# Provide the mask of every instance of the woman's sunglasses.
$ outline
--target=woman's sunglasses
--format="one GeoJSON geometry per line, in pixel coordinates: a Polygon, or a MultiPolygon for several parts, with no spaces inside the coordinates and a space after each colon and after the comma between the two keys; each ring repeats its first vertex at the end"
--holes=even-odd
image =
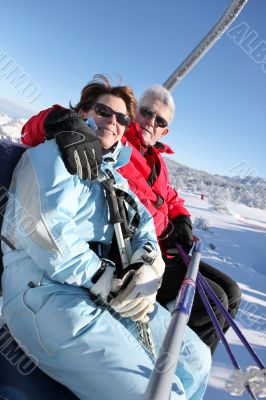
{"type": "Polygon", "coordinates": [[[101,103],[96,103],[93,108],[96,114],[100,116],[105,118],[109,118],[114,114],[116,117],[117,122],[121,125],[127,127],[129,126],[131,121],[130,117],[122,113],[114,111],[112,108],[101,103]]]}
{"type": "Polygon", "coordinates": [[[143,107],[145,106],[141,107],[140,107],[139,111],[141,115],[145,118],[149,118],[150,119],[155,117],[155,125],[159,127],[164,128],[168,126],[168,122],[163,118],[158,115],[150,109],[147,107],[143,107]]]}

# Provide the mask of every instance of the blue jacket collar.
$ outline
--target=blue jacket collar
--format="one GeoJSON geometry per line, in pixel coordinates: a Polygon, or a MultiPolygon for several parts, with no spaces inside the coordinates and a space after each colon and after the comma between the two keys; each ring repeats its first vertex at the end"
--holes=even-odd
{"type": "Polygon", "coordinates": [[[129,162],[132,150],[131,147],[127,146],[123,146],[121,142],[119,141],[114,151],[104,154],[102,158],[102,167],[103,169],[110,168],[110,166],[115,169],[119,169],[121,167],[125,165],[129,162]]]}

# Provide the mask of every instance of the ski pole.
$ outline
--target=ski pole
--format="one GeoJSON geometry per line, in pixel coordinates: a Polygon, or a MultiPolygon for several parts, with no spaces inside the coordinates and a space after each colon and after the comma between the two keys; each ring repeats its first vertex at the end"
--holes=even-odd
{"type": "Polygon", "coordinates": [[[169,399],[170,397],[173,379],[175,373],[183,338],[185,328],[189,319],[190,313],[192,308],[196,285],[196,280],[200,261],[201,251],[201,244],[199,241],[195,246],[185,278],[183,282],[178,296],[176,302],[172,317],[152,373],[144,398],[146,400],[156,400],[169,399]]]}
{"type": "MultiPolygon", "coordinates": [[[[197,281],[197,289],[213,324],[214,325],[219,337],[223,344],[236,371],[243,374],[243,372],[234,355],[233,354],[228,342],[223,332],[215,314],[205,293],[201,283],[197,281]]],[[[256,400],[256,398],[250,387],[248,381],[245,386],[247,391],[249,395],[252,400],[256,400]]]]}
{"type": "MultiPolygon", "coordinates": [[[[253,349],[237,325],[214,292],[200,272],[199,272],[197,280],[201,283],[205,291],[210,297],[214,302],[228,322],[236,334],[250,354],[260,369],[265,369],[265,365],[253,349]]],[[[190,258],[185,252],[177,242],[176,246],[186,266],[188,267],[190,258]]]]}
{"type": "MultiPolygon", "coordinates": [[[[101,183],[105,186],[106,194],[110,215],[110,222],[114,225],[114,229],[116,237],[121,261],[122,266],[122,270],[123,269],[129,266],[132,253],[129,237],[125,239],[124,238],[121,225],[123,224],[125,231],[127,228],[125,218],[122,217],[123,212],[122,209],[123,205],[119,204],[113,185],[115,181],[114,177],[110,171],[107,172],[109,178],[101,183]]],[[[136,321],[136,325],[140,341],[151,354],[155,357],[155,346],[154,346],[150,330],[147,323],[143,323],[139,321],[136,321]]]]}
{"type": "Polygon", "coordinates": [[[237,17],[247,2],[249,0],[232,0],[230,4],[222,16],[200,42],[192,51],[183,61],[163,84],[164,87],[169,90],[173,90],[174,88],[195,65],[207,52],[222,36],[230,26],[237,17]]]}
{"type": "MultiPolygon", "coordinates": [[[[247,367],[247,374],[243,373],[243,372],[232,352],[230,348],[229,344],[221,328],[214,312],[206,295],[206,292],[211,299],[215,302],[220,311],[224,311],[223,314],[229,323],[230,325],[232,318],[226,310],[203,276],[199,272],[197,279],[197,288],[202,300],[209,315],[214,325],[220,339],[224,345],[230,359],[235,369],[235,380],[240,377],[242,387],[246,389],[249,395],[252,400],[256,400],[257,399],[254,393],[253,388],[255,386],[258,392],[259,389],[260,393],[264,393],[263,390],[262,385],[265,384],[265,368],[262,362],[251,347],[247,341],[247,345],[252,349],[252,356],[256,355],[255,356],[255,362],[258,364],[261,375],[255,382],[256,386],[254,385],[254,370],[252,375],[248,372],[255,369],[251,366],[247,367]],[[228,320],[228,316],[230,317],[230,321],[228,320]]],[[[176,246],[185,264],[188,266],[189,256],[185,252],[182,247],[178,242],[176,246]]],[[[229,390],[229,394],[236,395],[236,390],[233,383],[229,382],[227,385],[229,390]]],[[[244,337],[242,333],[240,334],[244,337]]]]}

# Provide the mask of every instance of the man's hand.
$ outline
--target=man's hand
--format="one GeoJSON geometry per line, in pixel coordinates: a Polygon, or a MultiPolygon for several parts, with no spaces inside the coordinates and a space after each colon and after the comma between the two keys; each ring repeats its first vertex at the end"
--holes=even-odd
{"type": "Polygon", "coordinates": [[[97,178],[102,160],[102,152],[100,143],[96,136],[94,131],[82,120],[78,114],[70,110],[62,108],[58,108],[50,112],[46,118],[44,124],[47,140],[54,138],[61,152],[63,160],[68,171],[72,175],[78,174],[79,178],[83,180],[88,179],[93,180],[97,178]]]}
{"type": "Polygon", "coordinates": [[[101,162],[101,147],[97,138],[93,135],[92,131],[88,126],[88,131],[83,130],[83,132],[71,131],[67,131],[59,132],[56,136],[56,141],[60,150],[66,167],[69,173],[73,175],[78,174],[79,178],[83,180],[87,179],[94,180],[97,178],[101,162]]]}
{"type": "Polygon", "coordinates": [[[192,224],[191,220],[188,216],[180,215],[176,217],[171,221],[170,221],[165,233],[163,233],[163,245],[165,242],[165,246],[167,250],[176,248],[176,242],[178,242],[183,248],[186,253],[190,253],[189,252],[193,245],[193,241],[192,224]]]}

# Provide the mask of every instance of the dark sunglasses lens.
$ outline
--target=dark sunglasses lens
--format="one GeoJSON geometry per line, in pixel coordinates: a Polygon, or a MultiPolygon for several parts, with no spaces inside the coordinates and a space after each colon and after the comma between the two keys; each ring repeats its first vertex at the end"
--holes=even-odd
{"type": "Polygon", "coordinates": [[[157,116],[156,115],[157,114],[155,113],[148,108],[144,107],[141,107],[140,110],[141,115],[144,117],[149,118],[153,118],[155,116],[157,117],[155,118],[155,122],[156,126],[164,128],[164,127],[168,126],[168,125],[167,121],[163,118],[159,116],[157,116]]]}
{"type": "Polygon", "coordinates": [[[147,117],[151,118],[155,115],[154,114],[152,111],[145,107],[141,107],[140,110],[140,112],[143,117],[147,117]]]}
{"type": "Polygon", "coordinates": [[[104,105],[100,104],[96,104],[94,108],[96,114],[97,114],[105,118],[109,118],[113,113],[111,109],[108,107],[104,105]]]}
{"type": "Polygon", "coordinates": [[[166,121],[161,117],[157,116],[155,120],[156,125],[159,127],[163,128],[167,126],[168,125],[167,121],[166,121]]]}
{"type": "Polygon", "coordinates": [[[131,121],[129,116],[126,115],[122,113],[116,113],[116,118],[118,123],[124,126],[128,127],[131,121]]]}
{"type": "Polygon", "coordinates": [[[103,104],[97,103],[96,103],[94,107],[94,109],[95,113],[105,118],[108,118],[115,114],[117,122],[122,125],[128,127],[131,121],[129,116],[125,115],[125,114],[113,111],[111,108],[103,104]]]}

